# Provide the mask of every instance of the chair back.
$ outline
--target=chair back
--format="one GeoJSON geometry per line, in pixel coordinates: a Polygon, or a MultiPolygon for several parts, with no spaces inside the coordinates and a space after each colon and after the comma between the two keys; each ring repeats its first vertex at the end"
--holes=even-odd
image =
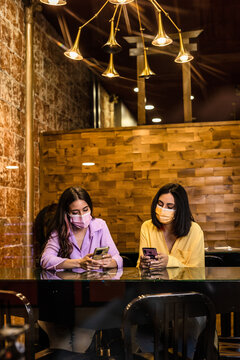
{"type": "MultiPolygon", "coordinates": [[[[0,290],[0,347],[2,352],[7,351],[6,347],[11,347],[11,351],[18,351],[15,348],[15,343],[20,334],[25,334],[25,359],[30,360],[34,359],[34,322],[33,311],[31,305],[27,299],[23,294],[11,291],[0,290]],[[24,318],[24,325],[16,325],[16,317],[24,318]]],[[[13,358],[17,358],[15,354],[13,354],[13,358]]]]}
{"type": "Polygon", "coordinates": [[[220,256],[212,255],[205,255],[205,266],[208,267],[220,267],[224,266],[224,261],[220,256]]]}
{"type": "Polygon", "coordinates": [[[141,295],[130,302],[124,310],[123,325],[125,356],[126,360],[133,360],[132,347],[132,343],[131,326],[138,324],[152,324],[154,332],[154,360],[162,359],[166,360],[171,359],[187,359],[187,350],[188,343],[186,334],[188,325],[187,320],[192,317],[202,316],[206,316],[206,327],[203,334],[202,350],[206,359],[214,359],[214,354],[215,314],[214,306],[208,297],[202,294],[194,292],[189,292],[185,293],[176,293],[154,294],[141,295]],[[182,343],[181,346],[182,352],[179,358],[179,339],[182,343]],[[161,340],[163,351],[159,352],[161,340]],[[172,349],[170,354],[168,349],[172,349]]]}

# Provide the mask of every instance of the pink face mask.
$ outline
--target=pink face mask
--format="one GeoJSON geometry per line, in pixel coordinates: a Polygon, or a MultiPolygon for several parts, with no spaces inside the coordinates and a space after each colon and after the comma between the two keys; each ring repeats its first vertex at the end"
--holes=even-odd
{"type": "Polygon", "coordinates": [[[168,224],[172,222],[174,218],[174,216],[175,210],[173,209],[162,208],[161,206],[157,205],[156,210],[156,216],[160,223],[161,222],[163,224],[168,224]]]}
{"type": "Polygon", "coordinates": [[[69,215],[70,219],[70,223],[76,227],[77,228],[87,228],[89,225],[92,218],[91,213],[92,212],[90,212],[83,215],[69,215]]]}

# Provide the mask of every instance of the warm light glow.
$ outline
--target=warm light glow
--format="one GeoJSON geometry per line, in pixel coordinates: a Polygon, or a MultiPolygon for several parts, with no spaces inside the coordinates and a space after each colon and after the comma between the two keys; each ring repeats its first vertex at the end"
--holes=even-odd
{"type": "Polygon", "coordinates": [[[160,118],[153,118],[152,121],[154,123],[159,123],[163,120],[160,118]]]}
{"type": "Polygon", "coordinates": [[[192,100],[194,100],[194,95],[191,95],[190,98],[192,100]]]}
{"type": "Polygon", "coordinates": [[[185,53],[179,56],[179,54],[176,59],[174,61],[178,63],[185,63],[190,61],[193,60],[194,57],[191,55],[187,53],[185,53]]]}
{"type": "Polygon", "coordinates": [[[155,108],[154,107],[153,105],[145,105],[145,109],[147,110],[151,110],[155,108]]]}
{"type": "Polygon", "coordinates": [[[110,78],[119,77],[119,75],[116,71],[112,72],[106,71],[103,73],[102,72],[102,76],[104,76],[110,78]]]}
{"type": "Polygon", "coordinates": [[[81,52],[75,51],[74,51],[70,49],[70,50],[64,52],[64,55],[73,60],[82,60],[83,58],[83,56],[79,53],[81,52]]]}
{"type": "Polygon", "coordinates": [[[66,4],[67,2],[64,0],[40,0],[40,2],[48,5],[55,6],[61,6],[66,4]]]}
{"type": "Polygon", "coordinates": [[[72,59],[74,59],[78,58],[79,54],[77,52],[71,51],[70,50],[69,54],[72,59]]]}
{"type": "Polygon", "coordinates": [[[49,4],[52,5],[57,5],[59,1],[57,0],[48,0],[49,4]]]}
{"type": "Polygon", "coordinates": [[[109,2],[113,4],[122,5],[130,3],[134,1],[135,0],[109,0],[109,2]]]}
{"type": "Polygon", "coordinates": [[[156,46],[166,46],[172,44],[173,40],[166,35],[164,36],[159,36],[157,35],[155,39],[152,42],[153,45],[156,46]]]}
{"type": "Polygon", "coordinates": [[[135,87],[134,90],[134,92],[138,93],[139,92],[139,88],[137,87],[135,87]]]}
{"type": "Polygon", "coordinates": [[[16,169],[20,168],[16,165],[10,165],[6,166],[6,169],[16,169]]]}
{"type": "Polygon", "coordinates": [[[84,166],[93,166],[96,164],[93,162],[85,162],[81,164],[84,166]]]}

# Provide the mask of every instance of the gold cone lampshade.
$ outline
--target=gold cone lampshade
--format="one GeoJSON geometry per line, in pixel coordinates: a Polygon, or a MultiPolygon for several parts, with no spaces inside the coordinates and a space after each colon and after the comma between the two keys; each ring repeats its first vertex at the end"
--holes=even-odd
{"type": "Polygon", "coordinates": [[[111,52],[110,57],[109,63],[107,69],[102,73],[102,77],[103,76],[110,78],[119,77],[119,75],[117,71],[115,70],[113,60],[113,55],[111,52]]]}
{"type": "Polygon", "coordinates": [[[64,0],[40,0],[40,2],[48,5],[57,6],[61,6],[66,4],[67,2],[64,0]]]}
{"type": "Polygon", "coordinates": [[[117,5],[122,5],[130,3],[134,1],[135,0],[109,0],[110,3],[117,5]]]}
{"type": "Polygon", "coordinates": [[[108,53],[112,53],[114,54],[119,52],[120,50],[121,52],[121,47],[117,42],[115,38],[114,24],[114,20],[112,18],[111,22],[110,35],[108,40],[106,44],[105,44],[101,47],[108,53]]]}
{"type": "Polygon", "coordinates": [[[81,29],[79,28],[77,36],[75,41],[71,49],[68,50],[64,52],[64,55],[73,60],[82,60],[83,58],[83,57],[80,52],[79,48],[79,44],[81,29]]]}
{"type": "Polygon", "coordinates": [[[168,37],[168,36],[165,32],[162,24],[161,13],[159,10],[158,17],[158,32],[156,36],[152,42],[153,45],[156,46],[165,46],[170,45],[173,41],[172,39],[168,37]]]}
{"type": "Polygon", "coordinates": [[[178,63],[185,63],[190,61],[193,60],[194,57],[188,52],[184,49],[182,38],[181,32],[179,32],[180,48],[180,50],[177,57],[176,57],[174,61],[178,63]]]}
{"type": "Polygon", "coordinates": [[[155,75],[155,73],[150,69],[147,58],[146,49],[144,49],[144,68],[142,72],[139,76],[139,77],[143,77],[147,79],[151,76],[155,75]]]}

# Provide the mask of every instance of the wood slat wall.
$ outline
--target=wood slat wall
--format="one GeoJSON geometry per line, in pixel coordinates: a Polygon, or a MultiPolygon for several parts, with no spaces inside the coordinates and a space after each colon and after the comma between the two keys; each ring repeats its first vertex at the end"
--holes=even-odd
{"type": "Polygon", "coordinates": [[[177,182],[184,186],[188,192],[191,208],[195,219],[204,230],[206,245],[220,245],[240,246],[240,121],[223,122],[146,126],[127,128],[79,130],[72,132],[64,132],[44,133],[41,137],[40,148],[41,166],[40,173],[41,207],[56,201],[64,189],[73,185],[79,185],[88,190],[92,198],[94,206],[94,215],[106,220],[112,235],[120,251],[138,251],[139,232],[142,222],[150,218],[150,209],[152,198],[160,187],[169,182],[177,182]],[[90,167],[81,165],[86,161],[93,161],[97,165],[90,167]]]}

